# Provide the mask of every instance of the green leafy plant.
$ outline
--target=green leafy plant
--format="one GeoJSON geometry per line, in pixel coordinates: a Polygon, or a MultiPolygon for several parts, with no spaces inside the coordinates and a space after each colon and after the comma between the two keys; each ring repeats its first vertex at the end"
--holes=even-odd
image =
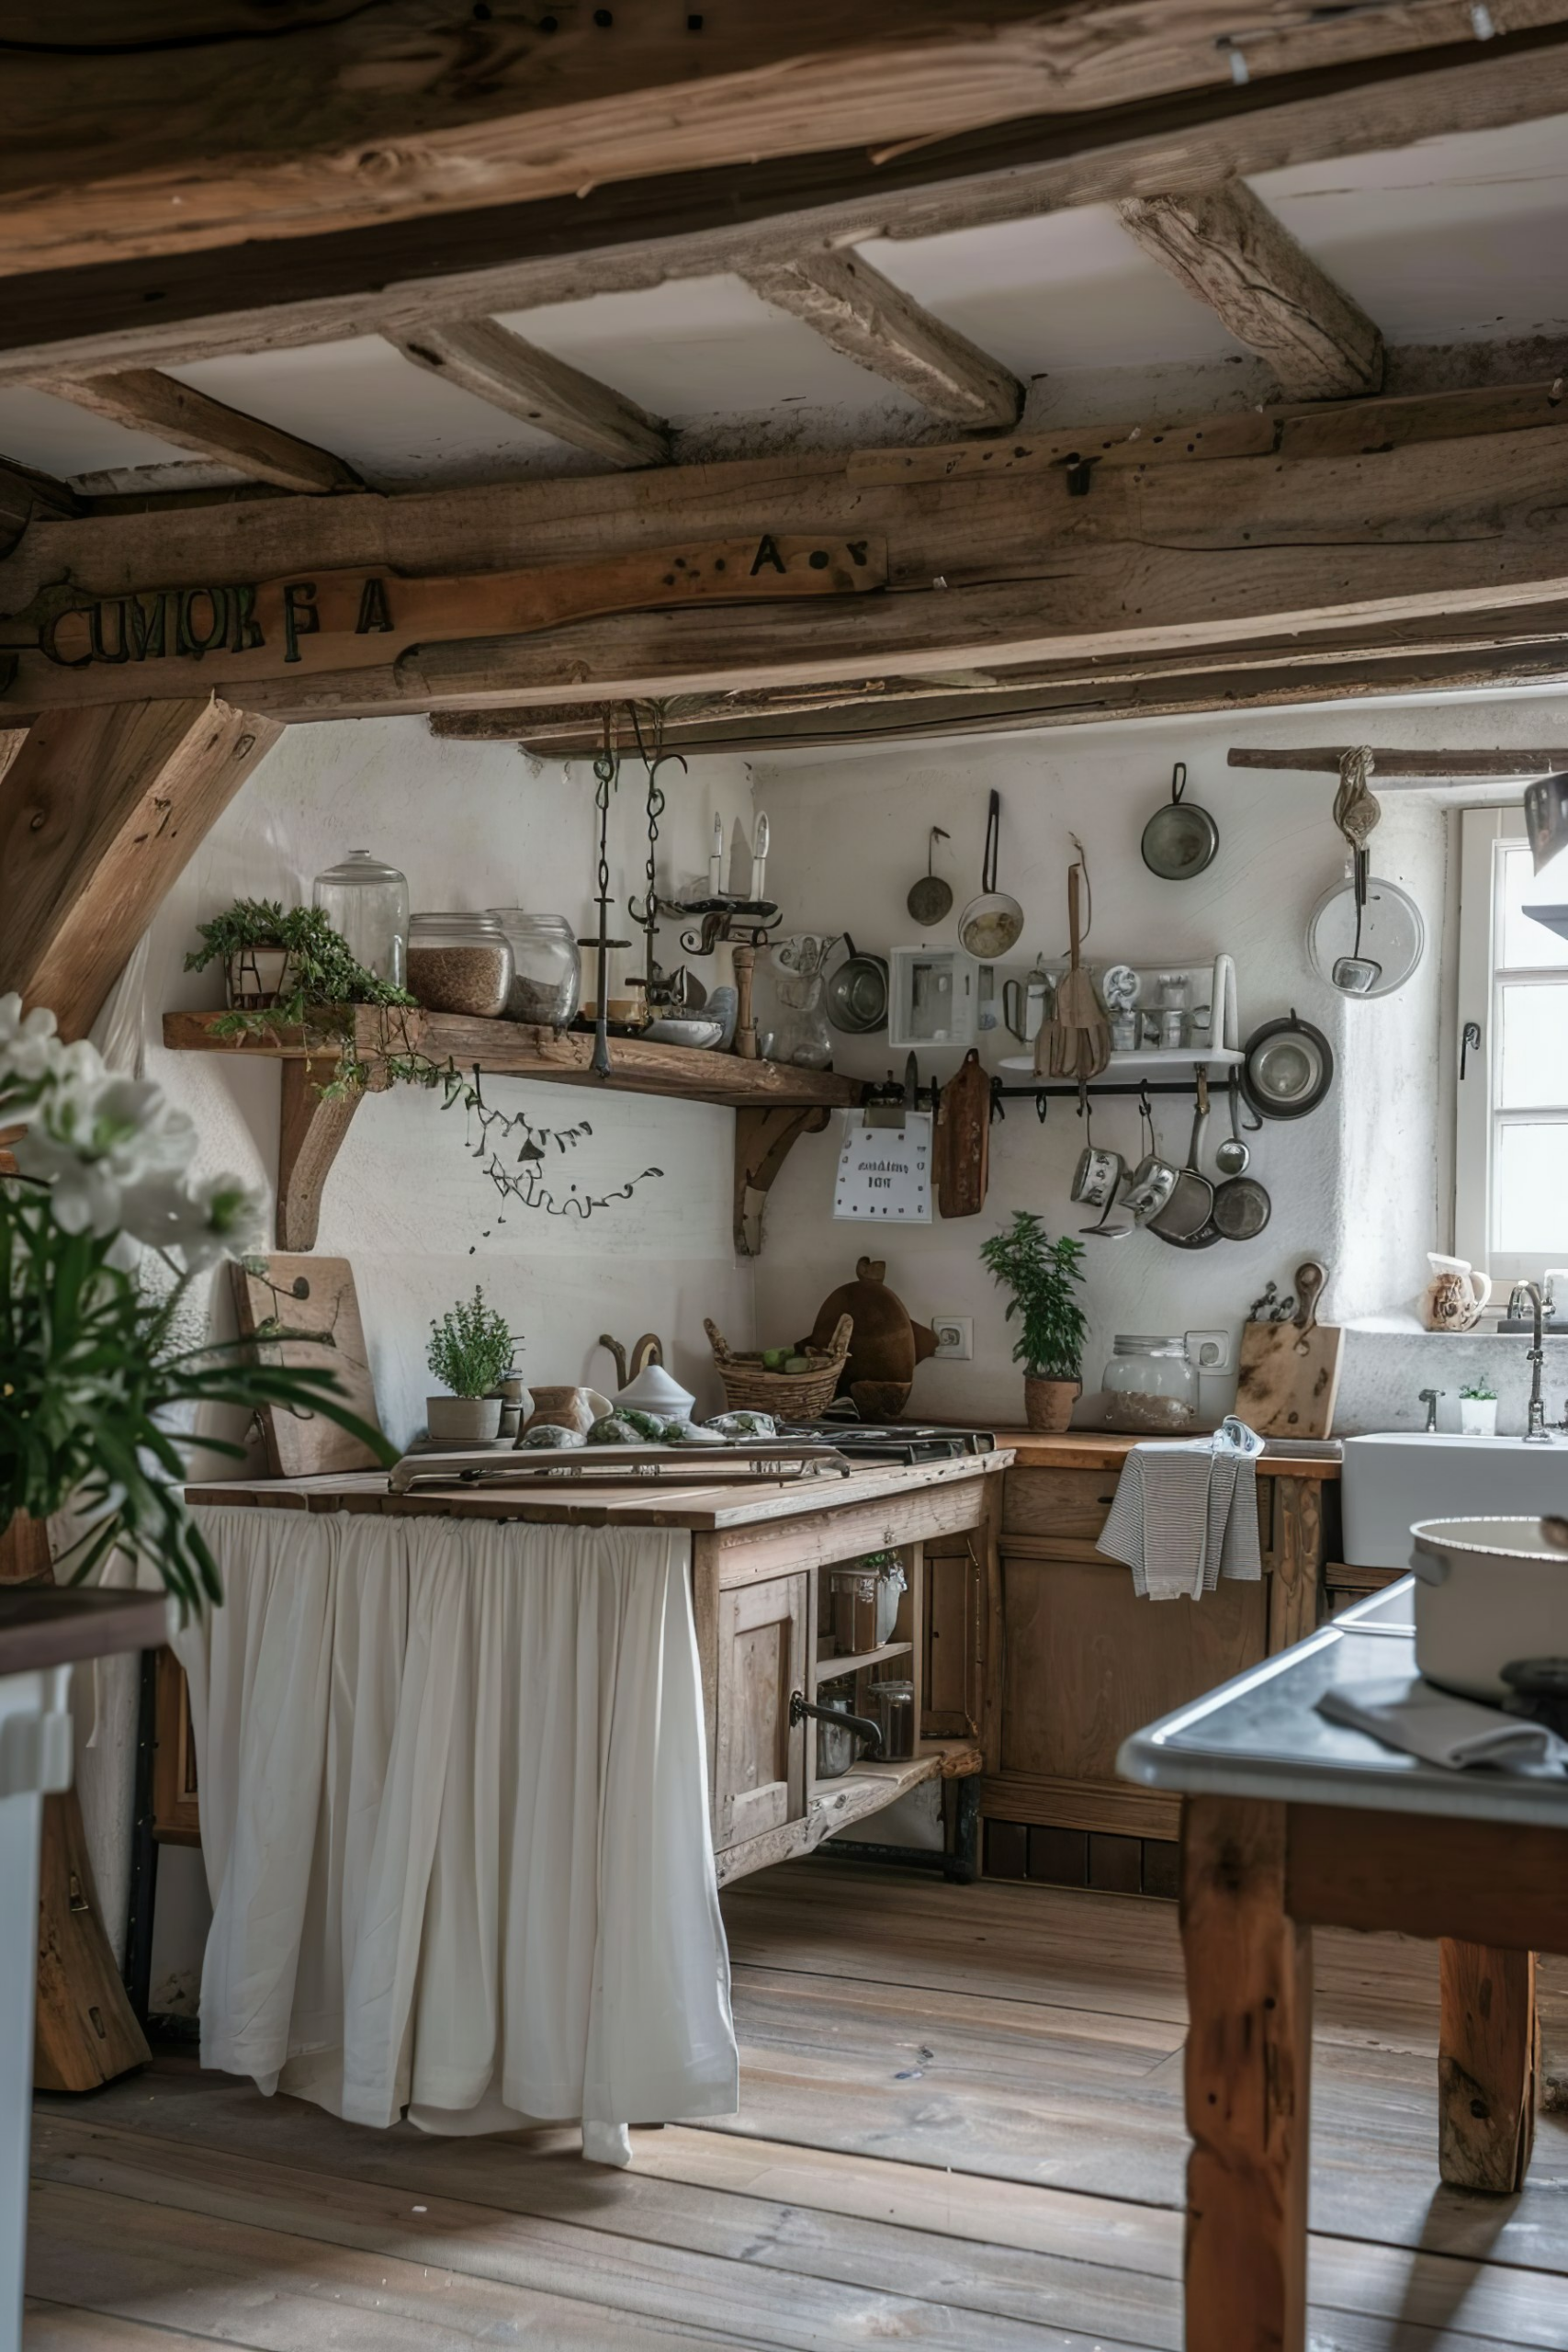
{"type": "Polygon", "coordinates": [[[1008,1320],[1018,1318],[1020,1329],[1011,1354],[1029,1377],[1063,1381],[1080,1380],[1087,1320],[1074,1295],[1082,1278],[1083,1244],[1067,1237],[1052,1241],[1037,1215],[1016,1212],[1010,1227],[987,1240],[980,1250],[981,1260],[998,1285],[1012,1292],[1006,1312],[1008,1320]]]}
{"type": "Polygon", "coordinates": [[[460,1300],[438,1321],[431,1322],[432,1340],[426,1354],[430,1370],[456,1396],[479,1398],[491,1392],[510,1371],[515,1346],[504,1315],[487,1306],[481,1286],[477,1284],[471,1300],[460,1300]]]}
{"type": "Polygon", "coordinates": [[[185,967],[195,972],[257,947],[287,951],[284,991],[275,1004],[262,1008],[231,1007],[212,1023],[212,1034],[220,1038],[274,1037],[283,1029],[301,1028],[308,1050],[334,1057],[334,1075],[319,1089],[325,1096],[341,1096],[361,1089],[371,1077],[371,1066],[360,1052],[353,1008],[361,1005],[381,1008],[387,1013],[374,1059],[388,1079],[433,1084],[440,1068],[410,1049],[400,1053],[393,1014],[400,1009],[415,1007],[417,1000],[405,989],[383,980],[358,963],[347,943],[319,909],[297,907],[286,910],[278,901],[242,899],[197,928],[202,945],[186,955],[185,967]]]}
{"type": "Polygon", "coordinates": [[[1487,1383],[1483,1381],[1461,1386],[1460,1396],[1463,1400],[1497,1402],[1496,1391],[1487,1383]]]}
{"type": "Polygon", "coordinates": [[[0,1125],[22,1128],[12,1146],[17,1174],[0,1180],[0,1531],[23,1515],[40,1521],[69,1506],[86,1532],[56,1564],[79,1580],[116,1548],[152,1565],[168,1589],[189,1605],[222,1599],[216,1566],[183,1500],[186,1453],[197,1444],[243,1460],[243,1445],[191,1431],[197,1412],[214,1404],[253,1412],[265,1404],[321,1415],[354,1433],[389,1466],[396,1451],[338,1401],[343,1390],[330,1367],[288,1368],[254,1360],[249,1341],[210,1342],[191,1284],[219,1260],[242,1254],[259,1234],[263,1204],[234,1177],[199,1175],[196,1126],[152,1084],[110,1073],[91,1044],[62,1042],[47,1010],[24,1014],[15,994],[0,999],[0,1125]]]}

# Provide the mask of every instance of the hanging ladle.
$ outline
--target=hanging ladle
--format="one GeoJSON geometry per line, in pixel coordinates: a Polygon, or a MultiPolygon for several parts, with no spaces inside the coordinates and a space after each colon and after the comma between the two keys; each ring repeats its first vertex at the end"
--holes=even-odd
{"type": "Polygon", "coordinates": [[[1251,1158],[1250,1148],[1242,1138],[1239,1127],[1239,1079],[1233,1069],[1228,1086],[1231,1136],[1219,1144],[1214,1152],[1215,1164],[1222,1175],[1228,1179],[1246,1175],[1251,1158]]]}

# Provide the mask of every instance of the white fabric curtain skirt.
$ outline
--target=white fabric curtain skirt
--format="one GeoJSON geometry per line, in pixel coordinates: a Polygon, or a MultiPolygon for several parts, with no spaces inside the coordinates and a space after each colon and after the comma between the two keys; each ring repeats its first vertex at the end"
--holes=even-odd
{"type": "Polygon", "coordinates": [[[708,1820],[704,1718],[684,1535],[662,1531],[566,1528],[448,1518],[207,1508],[195,1515],[221,1568],[226,1601],[186,1627],[175,1643],[190,1679],[206,1867],[214,1912],[201,1983],[201,2063],[307,2098],[352,2121],[385,2127],[404,2115],[432,2132],[470,2132],[581,2118],[587,2153],[625,2162],[626,2124],[734,2113],[739,2064],[708,1820]]]}

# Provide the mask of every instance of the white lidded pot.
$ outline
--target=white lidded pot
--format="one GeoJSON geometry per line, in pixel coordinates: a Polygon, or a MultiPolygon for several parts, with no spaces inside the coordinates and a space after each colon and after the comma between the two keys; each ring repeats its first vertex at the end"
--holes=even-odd
{"type": "Polygon", "coordinates": [[[629,1407],[672,1419],[688,1420],[696,1399],[673,1378],[661,1363],[649,1363],[637,1377],[615,1396],[615,1407],[629,1407]]]}
{"type": "Polygon", "coordinates": [[[1568,1655],[1568,1553],[1551,1544],[1537,1517],[1510,1517],[1484,1520],[1437,1519],[1412,1526],[1416,1666],[1423,1678],[1450,1690],[1494,1705],[1509,1695],[1501,1669],[1512,1662],[1568,1655]]]}

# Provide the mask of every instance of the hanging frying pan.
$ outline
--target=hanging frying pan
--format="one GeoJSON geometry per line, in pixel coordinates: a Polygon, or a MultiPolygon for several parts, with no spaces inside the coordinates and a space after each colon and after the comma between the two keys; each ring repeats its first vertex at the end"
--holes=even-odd
{"type": "Polygon", "coordinates": [[[1310,1114],[1323,1102],[1332,1086],[1335,1068],[1332,1047],[1321,1031],[1298,1018],[1292,1007],[1290,1017],[1264,1024],[1247,1041],[1242,1074],[1242,1088],[1254,1110],[1264,1119],[1294,1119],[1310,1114]]]}
{"type": "Polygon", "coordinates": [[[846,932],[843,941],[848,955],[826,983],[827,1013],[831,1025],[844,1035],[867,1035],[886,1026],[889,972],[886,958],[856,951],[852,939],[846,932]]]}
{"type": "Polygon", "coordinates": [[[960,914],[957,930],[961,944],[969,955],[981,962],[992,962],[1008,954],[1021,935],[1024,926],[1024,913],[1017,899],[997,888],[997,867],[999,841],[999,795],[994,790],[990,793],[980,894],[969,900],[960,914]]]}
{"type": "Polygon", "coordinates": [[[1183,881],[1202,872],[1213,862],[1219,845],[1219,831],[1210,812],[1184,799],[1187,775],[1186,763],[1178,762],[1173,768],[1169,802],[1159,808],[1145,823],[1141,844],[1144,862],[1160,878],[1183,881]]]}
{"type": "Polygon", "coordinates": [[[953,896],[952,886],[945,878],[935,876],[933,870],[935,840],[951,838],[945,829],[933,826],[930,831],[927,876],[917,880],[908,892],[907,906],[911,918],[924,930],[944,920],[953,907],[953,896]]]}

